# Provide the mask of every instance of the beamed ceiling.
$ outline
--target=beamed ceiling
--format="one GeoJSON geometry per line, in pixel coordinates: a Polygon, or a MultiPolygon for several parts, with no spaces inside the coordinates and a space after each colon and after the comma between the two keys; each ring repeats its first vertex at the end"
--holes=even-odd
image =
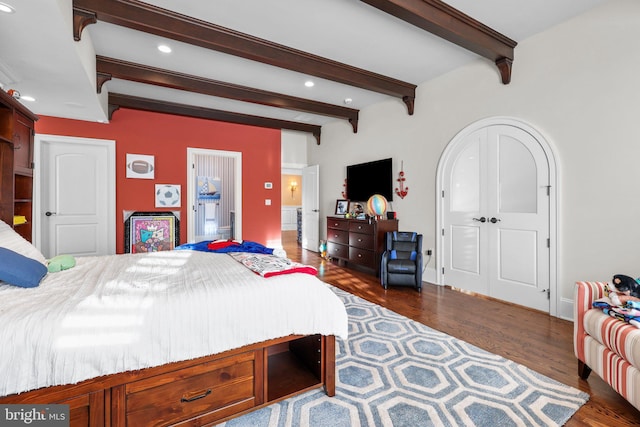
{"type": "Polygon", "coordinates": [[[0,84],[37,98],[33,105],[25,104],[36,113],[85,120],[115,120],[121,107],[311,133],[320,144],[322,124],[337,120],[343,121],[354,132],[358,131],[359,110],[384,100],[395,100],[409,116],[414,114],[417,85],[471,61],[482,61],[496,72],[496,86],[511,83],[518,37],[528,37],[596,5],[605,0],[540,0],[536,3],[523,0],[451,0],[449,4],[436,0],[221,0],[204,2],[197,0],[33,0],[28,6],[17,0],[0,0],[14,6],[16,13],[0,17],[0,36],[11,37],[17,46],[4,46],[0,52],[0,84]],[[22,28],[27,24],[46,29],[37,40],[22,28]],[[171,47],[172,53],[161,53],[155,48],[162,43],[171,47]],[[316,84],[310,88],[303,86],[308,79],[316,84]]]}

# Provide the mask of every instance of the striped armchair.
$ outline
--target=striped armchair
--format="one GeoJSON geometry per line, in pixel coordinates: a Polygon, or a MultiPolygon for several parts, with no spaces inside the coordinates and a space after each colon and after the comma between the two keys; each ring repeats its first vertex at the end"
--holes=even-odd
{"type": "Polygon", "coordinates": [[[576,282],[576,288],[574,310],[574,348],[575,354],[578,359],[578,373],[581,378],[586,380],[592,370],[634,406],[640,410],[640,329],[623,321],[614,318],[606,314],[600,309],[592,307],[592,302],[605,296],[604,289],[606,282],[576,282]]]}

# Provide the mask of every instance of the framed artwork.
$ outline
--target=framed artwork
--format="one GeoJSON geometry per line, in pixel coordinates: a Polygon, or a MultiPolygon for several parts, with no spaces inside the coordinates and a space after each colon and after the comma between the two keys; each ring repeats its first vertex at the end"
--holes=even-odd
{"type": "Polygon", "coordinates": [[[221,190],[222,186],[221,179],[212,177],[204,176],[197,176],[197,198],[200,200],[221,200],[221,190]]]}
{"type": "Polygon", "coordinates": [[[150,179],[154,179],[154,174],[155,168],[153,155],[148,155],[132,154],[126,153],[126,178],[150,179]]]}
{"type": "Polygon", "coordinates": [[[357,217],[364,214],[365,210],[363,204],[359,202],[353,202],[355,203],[349,205],[349,207],[353,214],[357,217]]]}
{"type": "Polygon", "coordinates": [[[125,247],[124,249],[126,253],[134,253],[153,252],[171,250],[175,248],[179,242],[179,218],[172,212],[133,212],[125,221],[125,247]]]}
{"type": "Polygon", "coordinates": [[[181,207],[181,185],[165,184],[155,184],[155,208],[172,207],[181,207]]]}
{"type": "Polygon", "coordinates": [[[336,203],[335,214],[338,215],[344,215],[348,213],[349,211],[349,200],[342,199],[338,199],[336,203]]]}

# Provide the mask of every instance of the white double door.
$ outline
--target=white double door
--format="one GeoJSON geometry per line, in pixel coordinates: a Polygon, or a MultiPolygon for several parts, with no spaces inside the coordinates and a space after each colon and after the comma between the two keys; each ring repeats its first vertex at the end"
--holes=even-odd
{"type": "Polygon", "coordinates": [[[533,135],[518,127],[506,125],[491,125],[474,131],[456,143],[443,170],[442,206],[443,222],[443,283],[448,285],[549,312],[549,163],[543,148],[533,135]]]}

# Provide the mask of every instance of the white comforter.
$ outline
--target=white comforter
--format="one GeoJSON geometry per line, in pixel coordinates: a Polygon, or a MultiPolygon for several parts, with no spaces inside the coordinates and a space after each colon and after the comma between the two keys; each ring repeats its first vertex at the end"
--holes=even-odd
{"type": "Polygon", "coordinates": [[[23,289],[0,283],[0,396],[16,393],[47,386],[74,383],[97,376],[139,369],[216,353],[253,343],[293,334],[325,334],[346,338],[348,331],[346,310],[340,300],[325,283],[308,274],[295,273],[265,279],[257,275],[227,255],[190,251],[157,252],[159,253],[80,258],[73,269],[47,275],[38,288],[23,289]]]}

